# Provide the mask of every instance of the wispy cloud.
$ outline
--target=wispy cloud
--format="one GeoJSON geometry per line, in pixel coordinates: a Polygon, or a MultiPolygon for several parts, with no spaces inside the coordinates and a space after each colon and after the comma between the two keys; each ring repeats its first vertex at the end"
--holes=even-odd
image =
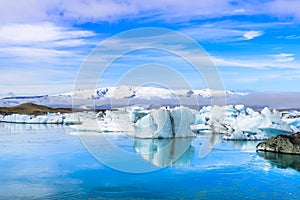
{"type": "Polygon", "coordinates": [[[0,23],[5,23],[10,22],[19,23],[49,21],[72,21],[85,22],[89,21],[98,22],[110,22],[126,18],[130,19],[139,16],[147,16],[148,13],[152,13],[152,15],[161,16],[162,20],[185,21],[192,18],[211,18],[227,16],[240,15],[267,14],[278,17],[292,17],[298,20],[300,19],[300,15],[298,11],[300,4],[299,0],[275,0],[265,1],[255,0],[251,1],[235,0],[236,1],[228,0],[202,1],[194,0],[163,1],[157,0],[148,1],[130,0],[119,1],[117,0],[106,1],[90,0],[77,0],[73,1],[53,0],[35,1],[19,0],[18,3],[8,0],[2,0],[0,6],[0,23]]]}
{"type": "Polygon", "coordinates": [[[265,3],[261,4],[266,8],[265,12],[276,16],[283,17],[291,17],[295,18],[298,23],[300,20],[300,14],[299,10],[300,6],[300,1],[296,0],[273,0],[271,1],[266,1],[265,3]]]}
{"type": "Polygon", "coordinates": [[[70,29],[63,27],[57,26],[53,24],[49,23],[42,23],[40,24],[12,24],[0,26],[0,44],[30,44],[44,42],[62,42],[66,40],[76,42],[78,41],[75,39],[89,37],[96,35],[92,31],[80,30],[70,29]]]}
{"type": "Polygon", "coordinates": [[[184,17],[195,16],[208,16],[227,15],[240,13],[242,7],[232,4],[230,0],[210,1],[202,1],[200,2],[196,0],[186,1],[182,0],[176,1],[166,1],[162,2],[158,0],[146,1],[132,0],[119,1],[115,0],[107,1],[89,0],[73,1],[51,0],[46,0],[42,2],[36,1],[19,0],[17,4],[14,2],[7,0],[1,1],[0,10],[1,15],[0,22],[4,23],[8,21],[13,22],[22,23],[32,21],[74,20],[83,22],[90,21],[115,21],[121,19],[144,15],[150,12],[162,16],[162,18],[167,19],[173,18],[179,20],[184,17]],[[20,13],[17,15],[14,13],[20,13]]]}
{"type": "Polygon", "coordinates": [[[250,30],[252,31],[247,31],[247,32],[243,34],[244,38],[246,38],[246,40],[250,40],[260,36],[264,33],[261,31],[256,31],[250,30]]]}
{"type": "Polygon", "coordinates": [[[251,40],[262,35],[263,35],[263,31],[257,30],[251,30],[251,26],[250,24],[247,28],[241,27],[239,27],[239,24],[235,22],[229,21],[224,21],[226,22],[206,23],[202,25],[197,25],[182,29],[181,31],[194,38],[197,40],[203,41],[218,42],[238,41],[247,40],[251,40]]]}
{"type": "Polygon", "coordinates": [[[279,69],[298,69],[300,65],[300,63],[296,62],[294,56],[294,54],[290,54],[280,53],[282,54],[273,55],[257,56],[254,60],[253,57],[254,56],[250,56],[242,59],[234,58],[230,58],[218,56],[212,56],[212,59],[216,65],[216,66],[221,67],[233,67],[242,68],[263,69],[270,69],[274,68],[279,69]]]}
{"type": "Polygon", "coordinates": [[[290,35],[283,38],[287,39],[300,39],[300,35],[290,35]]]}
{"type": "Polygon", "coordinates": [[[12,63],[51,63],[54,65],[60,65],[66,63],[67,59],[75,64],[82,56],[87,54],[86,50],[90,48],[91,40],[96,36],[94,32],[85,30],[65,27],[59,26],[52,23],[39,23],[35,24],[12,24],[0,25],[0,58],[2,62],[0,64],[6,66],[12,63]],[[78,49],[84,47],[85,51],[80,50],[78,49]]]}
{"type": "Polygon", "coordinates": [[[273,58],[274,56],[276,62],[290,62],[295,60],[294,54],[280,53],[281,54],[273,55],[273,58]]]}
{"type": "MultiPolygon", "coordinates": [[[[278,28],[282,29],[286,29],[290,27],[290,26],[294,26],[293,22],[269,21],[268,22],[254,21],[235,20],[218,20],[211,22],[207,21],[203,22],[191,22],[183,27],[180,31],[200,41],[217,42],[230,42],[247,40],[251,40],[269,33],[278,28]]],[[[297,39],[297,36],[287,36],[287,39],[297,39]]]]}

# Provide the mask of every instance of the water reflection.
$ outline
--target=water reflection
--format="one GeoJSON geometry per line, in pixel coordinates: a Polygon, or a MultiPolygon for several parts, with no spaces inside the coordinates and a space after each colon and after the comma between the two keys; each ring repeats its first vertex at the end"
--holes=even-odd
{"type": "Polygon", "coordinates": [[[275,153],[271,152],[264,152],[260,151],[259,150],[258,155],[264,158],[269,161],[272,166],[275,166],[282,169],[291,168],[296,169],[294,170],[300,171],[300,155],[284,154],[275,153]]]}
{"type": "Polygon", "coordinates": [[[232,142],[233,147],[240,150],[244,152],[256,152],[256,148],[257,144],[261,141],[239,141],[235,140],[237,141],[230,141],[231,144],[232,142]]]}
{"type": "Polygon", "coordinates": [[[185,138],[163,139],[135,139],[134,144],[135,150],[146,160],[152,162],[156,166],[161,167],[169,165],[184,166],[188,166],[192,157],[195,152],[194,147],[191,146],[191,143],[194,138],[189,136],[189,138],[185,138]]]}
{"type": "Polygon", "coordinates": [[[201,151],[199,151],[198,157],[201,159],[205,157],[212,151],[214,147],[220,143],[221,139],[222,136],[220,134],[210,133],[205,133],[205,138],[202,144],[201,151]]]}

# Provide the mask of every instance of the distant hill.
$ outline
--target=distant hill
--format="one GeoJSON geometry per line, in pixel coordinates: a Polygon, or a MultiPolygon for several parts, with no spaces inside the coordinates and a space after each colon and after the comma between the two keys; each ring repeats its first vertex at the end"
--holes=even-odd
{"type": "Polygon", "coordinates": [[[38,115],[47,114],[48,112],[55,113],[59,112],[62,113],[69,113],[74,111],[70,108],[52,108],[47,106],[39,105],[31,103],[25,103],[23,104],[11,107],[0,107],[0,114],[4,115],[13,114],[21,114],[34,115],[38,115]]]}

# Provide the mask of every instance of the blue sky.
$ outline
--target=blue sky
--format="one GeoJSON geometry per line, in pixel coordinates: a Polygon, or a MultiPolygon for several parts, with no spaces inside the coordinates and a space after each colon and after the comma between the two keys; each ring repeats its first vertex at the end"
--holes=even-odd
{"type": "MultiPolygon", "coordinates": [[[[186,34],[196,40],[208,53],[218,69],[223,81],[225,89],[232,90],[277,91],[299,91],[300,79],[300,10],[300,0],[197,0],[162,1],[155,0],[149,1],[127,0],[109,1],[85,0],[64,1],[60,0],[31,1],[23,0],[15,1],[1,0],[0,5],[0,97],[11,95],[22,95],[53,94],[71,91],[79,69],[92,50],[104,40],[123,31],[144,27],[159,27],[166,28],[186,34]]],[[[143,63],[138,60],[145,55],[148,59],[157,58],[159,64],[170,65],[188,79],[193,88],[199,89],[205,87],[204,81],[198,78],[188,66],[164,53],[145,51],[121,59],[120,63],[109,69],[100,84],[102,86],[114,85],[119,80],[127,66],[132,67],[143,63]]]]}

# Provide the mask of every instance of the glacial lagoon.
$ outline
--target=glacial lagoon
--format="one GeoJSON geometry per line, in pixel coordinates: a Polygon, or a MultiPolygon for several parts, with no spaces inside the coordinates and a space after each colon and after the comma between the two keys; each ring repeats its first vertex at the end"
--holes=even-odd
{"type": "MultiPolygon", "coordinates": [[[[136,139],[123,133],[116,134],[86,133],[85,137],[93,141],[93,152],[89,148],[87,143],[82,141],[82,136],[70,133],[67,127],[56,125],[0,123],[0,199],[129,199],[253,199],[300,199],[300,156],[278,154],[263,152],[256,152],[255,147],[259,141],[225,141],[203,133],[197,134],[196,138],[170,140],[166,139],[136,139]],[[128,152],[157,169],[146,173],[127,173],[113,169],[100,161],[96,154],[104,151],[109,157],[109,152],[96,138],[107,140],[122,151],[128,152]],[[183,154],[176,154],[181,148],[185,148],[183,154]],[[204,149],[213,145],[216,145],[211,149],[204,149]],[[158,151],[161,147],[164,151],[158,151]]],[[[118,163],[122,165],[131,165],[130,160],[126,163],[118,163]]],[[[116,156],[112,154],[112,159],[116,156]]]]}

